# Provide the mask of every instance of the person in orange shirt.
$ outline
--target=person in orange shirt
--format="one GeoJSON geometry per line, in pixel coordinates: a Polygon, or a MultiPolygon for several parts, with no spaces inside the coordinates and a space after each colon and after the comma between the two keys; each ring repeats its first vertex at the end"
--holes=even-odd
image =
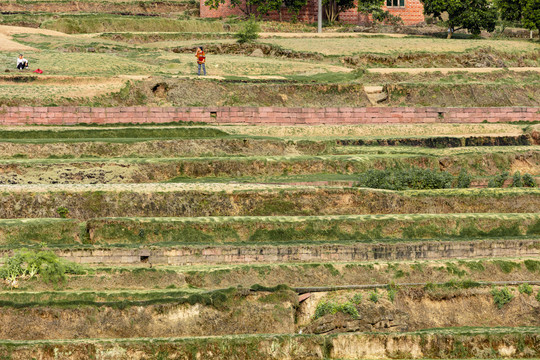
{"type": "Polygon", "coordinates": [[[206,76],[206,69],[205,65],[206,59],[205,53],[203,47],[198,47],[197,49],[196,58],[197,56],[198,72],[199,77],[201,74],[201,66],[204,72],[204,76],[206,76]]]}

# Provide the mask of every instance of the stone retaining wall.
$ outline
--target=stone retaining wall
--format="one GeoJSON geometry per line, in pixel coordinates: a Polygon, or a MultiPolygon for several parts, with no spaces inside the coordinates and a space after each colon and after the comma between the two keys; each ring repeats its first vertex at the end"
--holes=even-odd
{"type": "MultiPolygon", "coordinates": [[[[84,264],[97,264],[124,265],[146,263],[158,265],[233,264],[290,262],[353,261],[370,261],[377,260],[386,261],[454,259],[461,258],[512,257],[540,256],[540,240],[489,240],[483,241],[437,241],[413,243],[375,244],[335,244],[313,245],[265,246],[222,246],[130,249],[122,248],[82,249],[60,249],[54,250],[58,255],[68,260],[84,264]]],[[[0,258],[9,255],[10,251],[0,251],[0,258]]]]}
{"type": "Polygon", "coordinates": [[[265,107],[193,107],[189,108],[175,107],[118,107],[114,108],[80,107],[5,107],[0,110],[0,125],[46,124],[51,125],[70,125],[84,123],[106,124],[113,123],[161,123],[190,121],[217,124],[289,125],[354,124],[401,123],[472,123],[491,122],[540,121],[540,107],[496,107],[474,108],[400,107],[377,107],[355,108],[346,107],[334,108],[287,108],[265,107]]]}

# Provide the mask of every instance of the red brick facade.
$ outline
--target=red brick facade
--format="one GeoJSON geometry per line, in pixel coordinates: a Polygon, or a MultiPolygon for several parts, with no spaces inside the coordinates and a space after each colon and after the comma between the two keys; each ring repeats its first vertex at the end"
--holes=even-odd
{"type": "MultiPolygon", "coordinates": [[[[388,7],[384,6],[383,9],[387,10],[393,15],[401,17],[405,25],[414,25],[424,21],[423,6],[419,0],[404,0],[404,7],[388,7]]],[[[200,16],[204,18],[217,18],[244,14],[240,8],[230,8],[230,0],[228,0],[215,11],[204,5],[204,0],[200,1],[200,16]]],[[[339,20],[344,23],[349,24],[365,24],[369,22],[368,17],[359,13],[355,7],[340,14],[339,20]]],[[[303,22],[312,23],[317,21],[317,0],[308,0],[308,5],[303,8],[299,13],[298,20],[303,22]]],[[[277,12],[271,12],[267,18],[273,20],[278,20],[289,21],[292,17],[285,9],[281,11],[281,15],[277,12]]]]}
{"type": "Polygon", "coordinates": [[[217,124],[285,125],[359,124],[456,123],[507,122],[525,121],[532,122],[540,121],[540,108],[536,107],[443,108],[429,107],[378,107],[356,108],[349,107],[307,108],[247,107],[194,107],[190,108],[172,107],[128,107],[106,108],[76,107],[7,107],[0,110],[0,125],[23,125],[30,124],[71,125],[85,123],[107,124],[118,123],[161,123],[190,121],[217,124]]]}

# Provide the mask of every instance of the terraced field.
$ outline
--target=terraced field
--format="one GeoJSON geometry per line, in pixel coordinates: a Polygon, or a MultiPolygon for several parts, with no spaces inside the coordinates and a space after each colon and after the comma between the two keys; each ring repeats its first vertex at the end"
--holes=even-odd
{"type": "Polygon", "coordinates": [[[467,358],[503,357],[522,358],[539,357],[540,297],[540,191],[535,183],[540,175],[540,152],[535,124],[340,125],[305,127],[178,125],[7,127],[2,129],[0,172],[0,249],[6,270],[20,259],[24,263],[52,257],[62,273],[44,270],[36,275],[29,269],[14,279],[7,276],[0,294],[0,352],[5,358],[88,359],[256,359],[467,358]]]}
{"type": "Polygon", "coordinates": [[[329,27],[319,36],[311,24],[263,22],[260,39],[240,46],[233,35],[244,25],[239,19],[199,19],[197,1],[55,0],[0,1],[0,123],[0,148],[0,360],[254,359],[299,360],[540,358],[540,111],[540,48],[536,40],[501,38],[501,34],[475,40],[460,32],[453,41],[438,37],[354,32],[353,27],[329,27]],[[195,47],[206,48],[208,77],[196,78],[195,47]],[[14,70],[15,57],[22,51],[42,74],[14,70]]]}

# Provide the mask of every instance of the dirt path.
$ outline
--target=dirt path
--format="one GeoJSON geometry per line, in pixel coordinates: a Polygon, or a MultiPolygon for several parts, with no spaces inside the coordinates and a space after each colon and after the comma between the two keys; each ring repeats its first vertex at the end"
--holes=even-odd
{"type": "Polygon", "coordinates": [[[371,33],[339,33],[335,32],[311,33],[288,33],[268,32],[264,32],[259,34],[260,38],[270,38],[274,37],[287,38],[351,38],[369,36],[367,37],[377,36],[381,36],[397,38],[402,38],[408,36],[407,34],[393,34],[371,33]]]}
{"type": "Polygon", "coordinates": [[[366,71],[373,73],[383,74],[400,73],[413,74],[432,73],[439,72],[443,74],[447,74],[451,72],[485,73],[507,70],[517,72],[525,72],[529,71],[540,72],[540,67],[515,67],[505,68],[482,67],[478,68],[371,68],[366,71]]]}
{"type": "Polygon", "coordinates": [[[240,184],[206,183],[202,184],[196,183],[145,183],[141,184],[42,184],[20,185],[0,185],[0,191],[12,193],[23,192],[41,193],[52,192],[84,192],[93,191],[116,192],[121,191],[138,192],[165,192],[188,191],[222,192],[247,191],[265,191],[294,189],[311,190],[315,190],[318,188],[311,186],[299,186],[275,184],[240,184]]]}

